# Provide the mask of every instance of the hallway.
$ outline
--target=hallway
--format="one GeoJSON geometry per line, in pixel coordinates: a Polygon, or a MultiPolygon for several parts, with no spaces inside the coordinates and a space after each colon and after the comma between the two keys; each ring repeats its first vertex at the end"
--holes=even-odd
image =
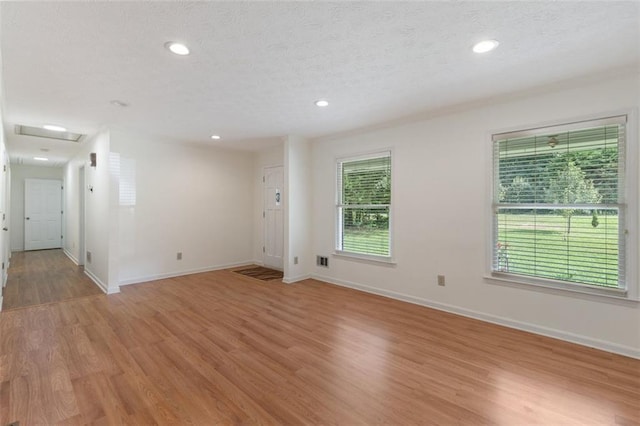
{"type": "Polygon", "coordinates": [[[19,252],[13,252],[11,260],[7,285],[4,291],[3,311],[12,309],[61,301],[94,295],[103,294],[100,288],[84,274],[84,267],[75,265],[60,249],[50,250],[19,252]]]}

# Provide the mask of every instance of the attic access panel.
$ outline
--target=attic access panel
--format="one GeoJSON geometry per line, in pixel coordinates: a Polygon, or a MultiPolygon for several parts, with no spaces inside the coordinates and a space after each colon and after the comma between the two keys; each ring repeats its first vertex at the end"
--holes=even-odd
{"type": "Polygon", "coordinates": [[[85,135],[76,133],[68,132],[64,132],[48,130],[43,128],[21,125],[15,125],[15,133],[18,135],[32,136],[53,139],[68,141],[73,142],[78,142],[85,135]]]}

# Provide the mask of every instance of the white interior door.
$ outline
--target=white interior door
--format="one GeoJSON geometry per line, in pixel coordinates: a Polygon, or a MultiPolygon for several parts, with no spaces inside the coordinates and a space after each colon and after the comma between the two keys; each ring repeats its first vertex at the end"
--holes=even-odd
{"type": "Polygon", "coordinates": [[[25,218],[24,222],[25,226],[24,232],[25,238],[25,250],[35,250],[57,248],[62,247],[62,182],[58,180],[34,179],[25,179],[25,218]]]}
{"type": "Polygon", "coordinates": [[[284,196],[283,191],[284,175],[282,166],[270,167],[264,169],[264,234],[263,261],[265,266],[281,270],[283,269],[284,227],[284,196]]]}
{"type": "MultiPolygon", "coordinates": [[[[10,242],[8,229],[9,219],[10,174],[8,165],[9,161],[8,155],[6,151],[2,151],[0,154],[0,169],[1,167],[0,189],[3,195],[0,195],[0,205],[1,225],[2,229],[0,232],[0,248],[2,267],[2,287],[6,286],[8,274],[7,273],[9,261],[10,249],[9,251],[10,242]]],[[[1,308],[1,301],[2,297],[0,297],[0,310],[1,308]]]]}

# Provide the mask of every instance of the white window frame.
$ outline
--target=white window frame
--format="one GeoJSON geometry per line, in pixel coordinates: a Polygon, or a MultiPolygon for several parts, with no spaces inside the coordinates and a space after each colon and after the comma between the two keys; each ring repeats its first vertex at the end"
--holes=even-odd
{"type": "Polygon", "coordinates": [[[371,152],[352,155],[343,157],[339,157],[335,159],[334,180],[335,195],[334,216],[335,220],[334,239],[334,255],[342,258],[377,263],[395,265],[393,236],[394,208],[395,175],[394,170],[394,157],[392,148],[388,148],[371,152]],[[339,242],[342,234],[342,219],[340,214],[342,189],[339,185],[338,176],[338,172],[342,163],[347,162],[378,158],[389,157],[391,170],[391,195],[389,207],[389,256],[357,253],[341,250],[339,242]]]}
{"type": "Polygon", "coordinates": [[[638,262],[639,258],[638,245],[638,193],[639,189],[638,176],[638,109],[620,110],[563,120],[519,126],[490,131],[488,135],[487,163],[489,172],[487,176],[487,188],[488,234],[486,240],[486,270],[484,278],[490,283],[520,287],[537,288],[542,291],[561,291],[623,300],[640,301],[640,283],[638,283],[638,262]],[[594,122],[605,118],[627,115],[625,151],[625,187],[623,188],[620,214],[625,216],[624,230],[619,233],[626,238],[623,244],[626,282],[624,288],[603,288],[577,283],[505,273],[493,270],[493,255],[495,234],[494,195],[494,181],[495,177],[494,158],[494,135],[517,132],[533,132],[540,130],[543,134],[545,128],[564,126],[572,127],[583,122],[594,122]]]}

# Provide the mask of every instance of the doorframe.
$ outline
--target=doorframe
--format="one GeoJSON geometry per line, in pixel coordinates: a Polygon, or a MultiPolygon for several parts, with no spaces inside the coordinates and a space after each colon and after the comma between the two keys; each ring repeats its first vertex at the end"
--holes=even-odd
{"type": "Polygon", "coordinates": [[[6,287],[8,280],[8,270],[10,265],[11,253],[10,223],[11,189],[11,172],[9,156],[5,148],[2,154],[3,182],[4,198],[3,202],[4,210],[2,213],[4,216],[2,222],[3,227],[2,236],[3,241],[2,248],[2,261],[4,264],[4,268],[2,272],[2,282],[0,286],[0,311],[2,308],[2,303],[3,295],[1,291],[6,287]]]}
{"type": "Polygon", "coordinates": [[[27,214],[27,204],[28,196],[27,183],[30,181],[38,181],[57,182],[60,190],[60,209],[59,213],[60,221],[60,238],[59,247],[54,247],[57,248],[64,249],[64,217],[63,213],[64,209],[64,179],[48,178],[24,178],[24,199],[23,236],[23,243],[24,251],[39,250],[42,248],[32,249],[34,248],[27,249],[27,226],[26,222],[27,214]]]}
{"type": "MultiPolygon", "coordinates": [[[[266,213],[267,201],[265,196],[266,184],[266,169],[281,168],[283,173],[283,186],[281,192],[286,201],[286,195],[284,192],[284,164],[275,164],[273,165],[267,165],[263,166],[262,171],[262,175],[263,181],[261,186],[262,206],[262,213],[263,211],[262,219],[263,231],[262,240],[263,244],[262,257],[262,265],[267,266],[265,261],[266,253],[265,249],[267,240],[267,232],[266,213]]],[[[283,209],[283,252],[282,256],[283,260],[282,270],[284,271],[284,229],[285,225],[284,220],[285,206],[284,202],[282,203],[283,209]]],[[[269,267],[273,268],[273,266],[269,266],[269,267]]]]}
{"type": "Polygon", "coordinates": [[[78,236],[78,265],[82,266],[85,264],[86,254],[85,227],[85,178],[85,166],[83,165],[78,168],[79,202],[78,226],[79,231],[78,236]]]}

